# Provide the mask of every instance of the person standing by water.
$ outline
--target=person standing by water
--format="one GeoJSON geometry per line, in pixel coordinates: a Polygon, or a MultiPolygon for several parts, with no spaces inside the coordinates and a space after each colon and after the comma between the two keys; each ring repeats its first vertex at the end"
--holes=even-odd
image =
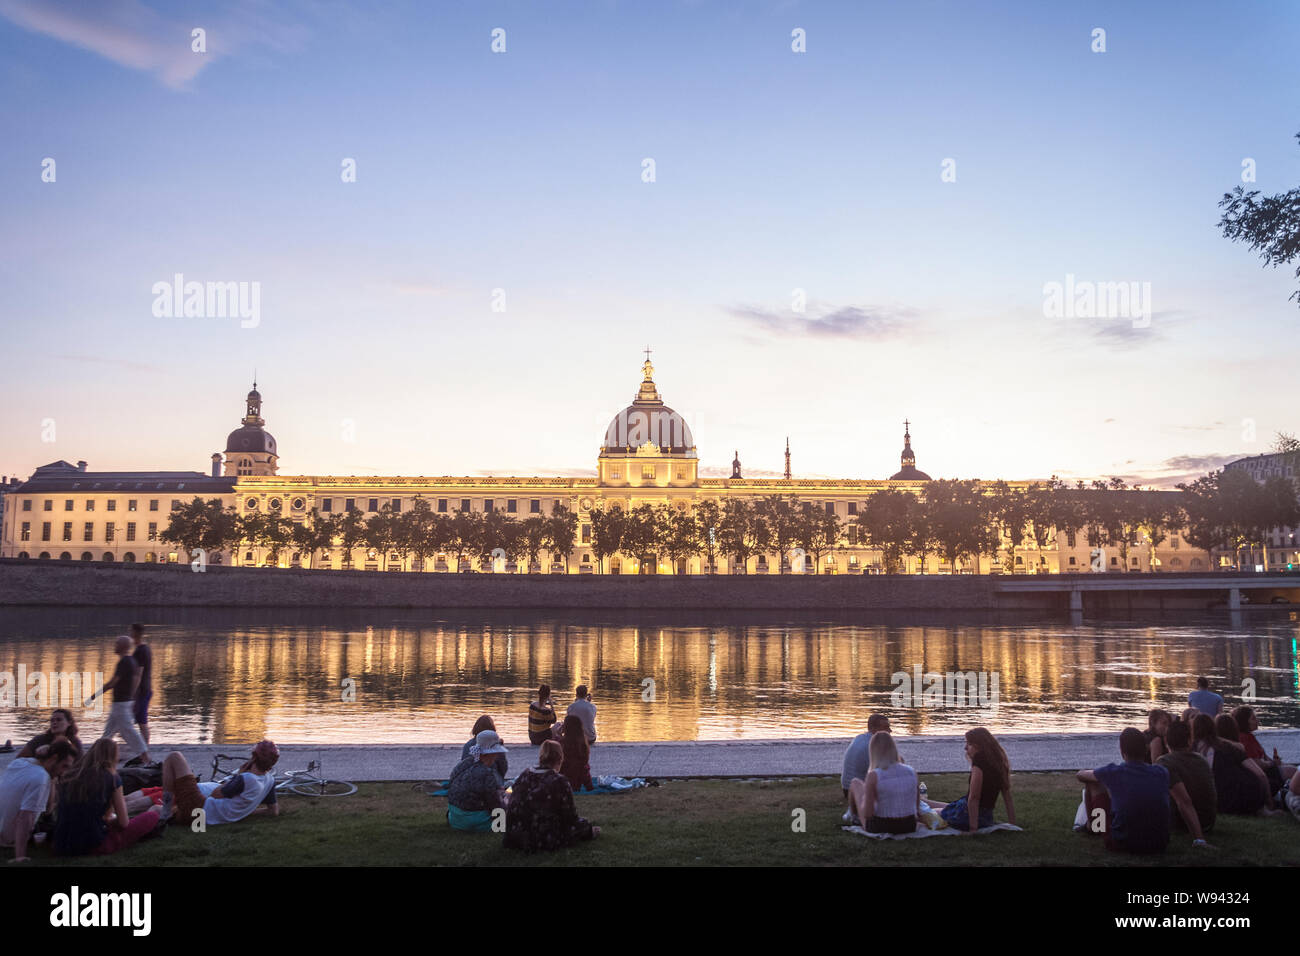
{"type": "Polygon", "coordinates": [[[136,683],[138,667],[132,655],[133,643],[132,638],[122,634],[115,642],[115,650],[119,658],[113,676],[87,700],[86,705],[105,692],[112,691],[113,698],[106,724],[101,737],[110,738],[119,733],[130,747],[141,757],[140,763],[149,763],[148,746],[135,728],[134,721],[133,691],[136,683]]]}
{"type": "Polygon", "coordinates": [[[549,685],[543,684],[539,687],[537,700],[530,702],[528,710],[528,731],[530,743],[539,746],[548,740],[553,739],[553,726],[558,721],[549,685]]]}
{"type": "MultiPolygon", "coordinates": [[[[130,636],[134,644],[134,650],[132,656],[138,667],[136,682],[133,694],[133,716],[147,750],[150,740],[148,709],[153,694],[152,687],[152,648],[144,641],[144,626],[140,623],[133,623],[130,627],[130,636]]],[[[142,763],[147,762],[138,756],[131,763],[142,763]]]]}
{"type": "Polygon", "coordinates": [[[570,716],[576,716],[582,723],[587,741],[589,745],[594,745],[597,739],[596,722],[596,707],[591,701],[591,697],[587,685],[579,685],[575,691],[575,699],[566,712],[566,719],[570,716]]]}
{"type": "Polygon", "coordinates": [[[1208,680],[1204,676],[1196,678],[1197,690],[1189,693],[1188,698],[1189,706],[1195,708],[1203,714],[1214,718],[1218,716],[1223,706],[1224,701],[1222,696],[1209,690],[1208,680]]]}

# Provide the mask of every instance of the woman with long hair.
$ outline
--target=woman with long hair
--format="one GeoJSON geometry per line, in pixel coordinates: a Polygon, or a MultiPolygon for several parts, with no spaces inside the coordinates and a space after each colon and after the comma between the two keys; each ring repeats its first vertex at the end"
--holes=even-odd
{"type": "Polygon", "coordinates": [[[30,739],[17,756],[22,757],[43,757],[45,751],[54,740],[65,737],[71,745],[79,758],[84,752],[84,748],[78,736],[78,729],[72,712],[64,708],[58,708],[51,713],[48,730],[30,739]]]}
{"type": "Polygon", "coordinates": [[[1159,758],[1169,752],[1169,748],[1165,739],[1173,716],[1167,711],[1158,708],[1148,711],[1148,728],[1142,733],[1148,749],[1146,763],[1156,764],[1159,758]]]}
{"type": "Polygon", "coordinates": [[[1267,780],[1262,770],[1246,756],[1244,749],[1236,742],[1237,734],[1236,724],[1229,715],[1221,715],[1219,721],[1202,712],[1192,722],[1193,746],[1209,763],[1213,772],[1219,813],[1242,815],[1270,815],[1272,811],[1267,780]]]}
{"type": "Polygon", "coordinates": [[[563,755],[561,773],[569,782],[574,792],[583,788],[593,789],[589,764],[590,748],[583,723],[577,714],[566,715],[562,725],[560,739],[563,755]]]}
{"type": "Polygon", "coordinates": [[[851,801],[865,830],[872,833],[907,833],[915,830],[920,811],[920,800],[917,776],[913,768],[903,763],[891,734],[882,730],[872,736],[869,744],[870,766],[865,779],[853,779],[850,784],[851,801]]]}
{"type": "MultiPolygon", "coordinates": [[[[497,731],[492,717],[486,714],[480,716],[474,723],[471,738],[463,745],[461,757],[462,761],[470,756],[470,750],[475,745],[478,735],[485,730],[497,731]]],[[[498,753],[493,766],[504,781],[508,776],[508,760],[505,753],[498,753]]]]}
{"type": "Polygon", "coordinates": [[[95,742],[74,770],[59,784],[57,817],[54,832],[54,846],[56,854],[68,856],[110,854],[128,847],[159,829],[166,819],[162,810],[152,807],[129,821],[120,777],[116,772],[118,745],[114,739],[104,738],[95,742]]]}
{"type": "Polygon", "coordinates": [[[1254,731],[1259,729],[1258,719],[1252,707],[1244,704],[1232,710],[1232,717],[1238,728],[1238,740],[1248,757],[1255,761],[1264,772],[1268,780],[1270,793],[1276,793],[1284,789],[1287,781],[1294,773],[1296,768],[1270,758],[1255,736],[1254,731]]]}
{"type": "Polygon", "coordinates": [[[931,809],[938,810],[941,817],[953,828],[966,833],[994,825],[993,808],[1000,794],[1003,798],[1009,823],[1015,825],[1015,812],[1011,789],[1011,781],[1009,761],[1003,748],[986,728],[978,727],[965,733],[965,754],[971,765],[967,794],[955,801],[947,804],[930,802],[931,809]]]}

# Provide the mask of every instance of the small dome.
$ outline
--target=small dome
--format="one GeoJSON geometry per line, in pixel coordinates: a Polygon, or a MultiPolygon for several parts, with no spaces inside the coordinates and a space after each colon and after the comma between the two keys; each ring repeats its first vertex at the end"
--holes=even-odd
{"type": "Polygon", "coordinates": [[[247,394],[247,401],[252,402],[259,402],[263,399],[259,392],[255,387],[247,394]]]}
{"type": "Polygon", "coordinates": [[[932,480],[929,475],[919,470],[913,464],[905,467],[898,472],[891,476],[890,480],[916,480],[927,481],[932,480]]]}
{"type": "Polygon", "coordinates": [[[227,454],[246,452],[277,454],[275,438],[261,427],[245,425],[229,434],[225,450],[227,454]]]}

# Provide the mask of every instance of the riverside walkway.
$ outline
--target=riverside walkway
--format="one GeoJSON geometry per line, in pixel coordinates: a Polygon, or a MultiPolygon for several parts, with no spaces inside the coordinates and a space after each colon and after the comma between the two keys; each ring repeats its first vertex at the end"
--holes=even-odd
{"type": "MultiPolygon", "coordinates": [[[[713,777],[775,777],[839,775],[848,738],[783,740],[598,743],[592,750],[591,767],[593,775],[670,778],[713,777]]],[[[354,781],[417,781],[445,779],[460,757],[461,745],[287,744],[281,744],[280,770],[304,769],[310,760],[321,760],[326,776],[354,781]]],[[[1104,733],[999,735],[1015,771],[1071,771],[1099,766],[1118,760],[1118,730],[1104,733]]],[[[961,736],[897,737],[900,751],[907,762],[921,773],[964,772],[967,768],[961,736]]],[[[152,747],[155,760],[172,750],[181,750],[202,779],[207,779],[213,754],[247,755],[249,745],[172,744],[159,742],[152,747]]],[[[1300,757],[1300,729],[1257,732],[1261,744],[1270,755],[1275,746],[1288,761],[1300,757]]],[[[525,742],[506,740],[512,775],[535,763],[537,748],[525,742]]],[[[0,766],[7,765],[13,754],[0,755],[0,766]]]]}

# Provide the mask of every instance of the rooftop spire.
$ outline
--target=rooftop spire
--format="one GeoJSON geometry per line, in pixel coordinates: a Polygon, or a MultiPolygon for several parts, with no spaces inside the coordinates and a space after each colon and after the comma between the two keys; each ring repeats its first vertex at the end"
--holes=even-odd
{"type": "Polygon", "coordinates": [[[788,436],[786,437],[785,456],[785,464],[784,477],[786,480],[790,480],[792,476],[791,469],[791,459],[789,441],[788,436]]]}

